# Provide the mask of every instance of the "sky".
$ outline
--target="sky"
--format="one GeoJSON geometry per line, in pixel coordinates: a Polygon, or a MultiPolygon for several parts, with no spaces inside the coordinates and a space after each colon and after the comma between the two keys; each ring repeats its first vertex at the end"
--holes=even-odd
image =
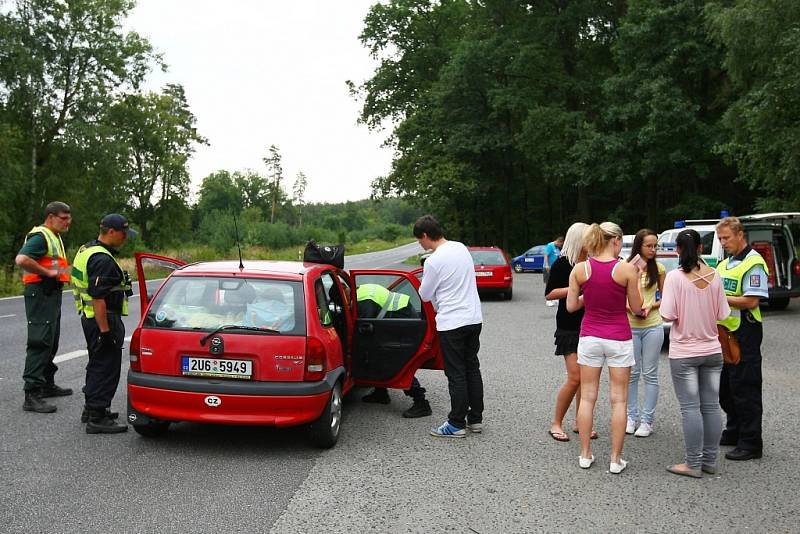
{"type": "Polygon", "coordinates": [[[308,178],[305,202],[338,202],[368,198],[372,179],[389,173],[392,151],[381,146],[389,132],[372,131],[356,122],[362,104],[349,95],[346,79],[358,84],[371,76],[377,64],[358,40],[368,8],[377,0],[324,1],[320,0],[140,0],[127,21],[127,28],[147,37],[168,65],[168,72],[153,71],[144,89],[157,91],[169,82],[183,85],[200,134],[209,140],[209,146],[199,146],[189,165],[195,195],[203,178],[216,170],[242,171],[249,168],[266,175],[263,158],[274,143],[282,154],[284,188],[290,196],[296,175],[301,170],[308,178]]]}

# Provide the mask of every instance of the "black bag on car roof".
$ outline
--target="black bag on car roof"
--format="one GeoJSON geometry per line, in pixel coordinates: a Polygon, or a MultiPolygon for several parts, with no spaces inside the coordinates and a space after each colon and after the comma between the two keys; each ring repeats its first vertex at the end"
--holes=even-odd
{"type": "Polygon", "coordinates": [[[335,266],[341,269],[344,269],[344,262],[345,248],[343,244],[335,245],[318,245],[312,238],[307,244],[304,252],[303,261],[311,263],[327,264],[335,266]]]}

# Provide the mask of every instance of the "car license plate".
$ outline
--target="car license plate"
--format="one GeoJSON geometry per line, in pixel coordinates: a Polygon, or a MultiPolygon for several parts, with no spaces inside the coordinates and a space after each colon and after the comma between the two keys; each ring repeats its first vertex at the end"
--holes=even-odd
{"type": "Polygon", "coordinates": [[[252,376],[253,363],[249,360],[232,360],[222,359],[202,358],[187,356],[182,356],[182,363],[181,370],[183,375],[190,376],[197,376],[240,379],[250,380],[252,376]]]}
{"type": "Polygon", "coordinates": [[[489,271],[483,271],[481,272],[476,272],[476,277],[489,277],[493,276],[493,272],[489,271]]]}

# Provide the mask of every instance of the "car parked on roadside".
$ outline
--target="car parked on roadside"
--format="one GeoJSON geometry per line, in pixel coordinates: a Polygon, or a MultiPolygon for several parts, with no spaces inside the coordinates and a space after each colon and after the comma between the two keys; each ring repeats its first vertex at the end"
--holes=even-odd
{"type": "Polygon", "coordinates": [[[633,244],[635,238],[635,234],[624,234],[622,241],[622,247],[619,256],[620,259],[624,261],[630,256],[632,250],[633,244]]]}
{"type": "Polygon", "coordinates": [[[513,296],[513,278],[511,264],[507,254],[501,248],[492,246],[488,247],[469,246],[468,249],[472,257],[475,268],[476,282],[479,293],[486,294],[497,294],[506,300],[511,300],[513,296]]]}
{"type": "Polygon", "coordinates": [[[541,272],[544,267],[545,245],[537,245],[532,247],[522,254],[513,258],[511,261],[514,271],[518,273],[529,271],[541,272]]]}
{"type": "Polygon", "coordinates": [[[326,264],[281,261],[203,262],[187,265],[179,260],[148,254],[136,254],[142,315],[130,341],[130,369],[128,375],[128,420],[138,434],[152,438],[164,434],[172,423],[181,422],[278,426],[309,425],[310,439],[320,448],[335,445],[342,426],[342,397],[356,385],[408,389],[417,368],[444,369],[435,328],[435,312],[431,304],[420,301],[418,272],[386,270],[345,270],[326,264]],[[378,284],[408,296],[416,318],[358,318],[356,288],[365,282],[378,284]],[[148,292],[144,277],[147,263],[174,269],[157,290],[148,292]]]}
{"type": "MultiPolygon", "coordinates": [[[[769,297],[767,301],[771,309],[785,309],[789,304],[791,298],[800,296],[800,260],[797,256],[790,224],[800,222],[800,212],[748,215],[739,217],[745,229],[745,235],[749,245],[763,256],[769,270],[769,297]]],[[[677,267],[678,259],[675,243],[678,233],[687,228],[692,228],[700,234],[703,246],[702,257],[707,264],[714,268],[725,258],[725,252],[717,238],[715,225],[719,220],[688,220],[676,222],[676,227],[662,232],[658,238],[657,251],[657,260],[664,264],[668,271],[677,267]]]]}

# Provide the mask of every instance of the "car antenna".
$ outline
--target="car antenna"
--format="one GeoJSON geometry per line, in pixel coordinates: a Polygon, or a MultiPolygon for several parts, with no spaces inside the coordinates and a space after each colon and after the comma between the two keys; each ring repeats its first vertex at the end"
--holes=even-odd
{"type": "Polygon", "coordinates": [[[235,214],[233,218],[235,230],[236,241],[240,264],[239,262],[239,267],[240,271],[244,269],[240,244],[239,236],[238,231],[238,227],[235,214]]]}

